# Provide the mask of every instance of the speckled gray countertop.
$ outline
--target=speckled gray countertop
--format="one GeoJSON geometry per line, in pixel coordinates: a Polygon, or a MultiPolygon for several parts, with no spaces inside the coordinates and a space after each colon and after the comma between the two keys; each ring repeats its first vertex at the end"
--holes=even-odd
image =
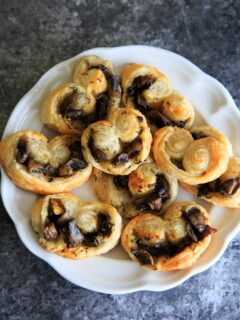
{"type": "MultiPolygon", "coordinates": [[[[12,110],[18,101],[35,83],[44,72],[57,63],[90,48],[100,46],[114,46],[130,44],[144,44],[165,48],[181,54],[196,64],[202,69],[222,82],[234,97],[238,106],[240,102],[240,1],[202,0],[143,1],[139,0],[129,1],[82,0],[82,1],[57,0],[47,1],[1,0],[0,5],[0,102],[0,128],[1,134],[12,110]]],[[[32,255],[23,245],[18,237],[14,226],[1,203],[0,246],[0,319],[72,319],[112,319],[159,319],[163,320],[184,319],[240,319],[240,235],[234,239],[220,260],[209,270],[192,278],[177,288],[161,293],[142,292],[124,295],[107,295],[91,292],[73,285],[61,277],[44,262],[32,255]]]]}

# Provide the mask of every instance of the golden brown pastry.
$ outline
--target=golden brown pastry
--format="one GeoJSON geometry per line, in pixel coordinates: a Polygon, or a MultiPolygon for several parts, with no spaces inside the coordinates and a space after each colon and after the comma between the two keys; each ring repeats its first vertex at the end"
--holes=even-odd
{"type": "Polygon", "coordinates": [[[45,125],[63,134],[82,134],[83,130],[91,123],[101,120],[106,119],[109,113],[120,105],[121,93],[121,89],[118,76],[113,73],[113,69],[110,62],[101,60],[99,57],[93,56],[83,56],[75,68],[73,76],[73,83],[64,84],[52,92],[46,99],[42,108],[42,120],[45,125]]]}
{"type": "MultiPolygon", "coordinates": [[[[119,107],[121,98],[121,87],[119,81],[119,76],[114,73],[113,67],[111,62],[107,60],[104,60],[97,56],[94,55],[82,56],[79,61],[74,70],[73,77],[73,82],[77,83],[81,85],[85,88],[89,88],[94,97],[98,100],[101,98],[102,105],[105,104],[105,115],[110,112],[119,107]]],[[[99,118],[100,121],[103,117],[101,119],[99,118]]]]}
{"type": "Polygon", "coordinates": [[[160,129],[156,132],[154,137],[153,152],[156,163],[165,172],[183,182],[193,185],[206,183],[217,178],[226,171],[229,159],[232,151],[230,143],[223,133],[213,128],[206,126],[200,126],[195,128],[190,132],[184,129],[169,126],[160,129]]]}
{"type": "Polygon", "coordinates": [[[63,194],[49,195],[43,198],[37,200],[33,208],[31,218],[34,229],[39,235],[39,242],[42,247],[48,251],[70,259],[80,259],[103,254],[107,252],[117,245],[121,234],[122,224],[122,220],[116,209],[109,205],[97,202],[83,203],[73,194],[63,194]]]}
{"type": "Polygon", "coordinates": [[[154,163],[145,163],[140,165],[137,169],[127,176],[122,176],[118,175],[114,176],[103,172],[97,169],[94,169],[93,180],[93,188],[99,200],[110,204],[115,207],[122,216],[126,218],[131,218],[142,212],[153,212],[157,214],[166,210],[171,203],[175,200],[177,194],[178,188],[177,180],[158,169],[154,163]]]}
{"type": "Polygon", "coordinates": [[[212,233],[217,231],[210,226],[210,222],[209,215],[203,207],[193,202],[180,202],[172,205],[165,213],[162,218],[158,216],[150,214],[143,214],[139,215],[130,221],[122,232],[121,241],[123,247],[133,261],[136,261],[146,268],[154,270],[161,271],[184,269],[192,266],[206,249],[210,242],[212,233]]]}
{"type": "Polygon", "coordinates": [[[115,175],[126,175],[134,170],[148,157],[151,147],[152,137],[145,118],[140,112],[131,108],[117,108],[109,116],[108,121],[101,121],[91,124],[84,132],[81,139],[85,159],[96,168],[107,173],[115,175]]]}
{"type": "Polygon", "coordinates": [[[192,194],[205,200],[215,205],[227,207],[231,208],[235,208],[240,207],[240,159],[235,157],[231,157],[229,161],[227,171],[217,179],[207,183],[193,186],[189,185],[185,183],[181,183],[181,185],[184,189],[192,194]]]}
{"type": "Polygon", "coordinates": [[[26,190],[37,193],[45,194],[65,192],[75,188],[87,181],[92,171],[92,166],[86,162],[83,155],[80,142],[78,136],[58,136],[49,142],[44,135],[35,131],[28,130],[17,132],[8,136],[0,142],[0,162],[7,174],[16,185],[26,190]]]}
{"type": "Polygon", "coordinates": [[[190,128],[194,120],[194,109],[192,103],[184,96],[172,89],[169,79],[155,68],[140,64],[129,64],[123,68],[121,75],[122,76],[123,98],[123,104],[127,107],[135,108],[141,111],[146,117],[151,125],[152,131],[156,131],[156,128],[160,128],[166,126],[174,126],[190,128]]]}

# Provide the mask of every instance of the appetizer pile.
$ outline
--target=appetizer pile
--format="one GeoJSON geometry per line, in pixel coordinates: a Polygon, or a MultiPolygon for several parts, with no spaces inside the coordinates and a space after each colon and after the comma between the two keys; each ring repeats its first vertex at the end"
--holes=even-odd
{"type": "Polygon", "coordinates": [[[240,159],[232,156],[232,147],[226,136],[214,128],[205,125],[193,128],[194,116],[194,108],[191,101],[173,88],[169,79],[155,67],[132,63],[122,68],[120,77],[115,74],[111,63],[96,56],[83,56],[74,67],[72,78],[72,82],[63,84],[47,96],[42,106],[42,120],[45,125],[57,132],[57,136],[50,141],[41,133],[29,130],[16,132],[0,141],[0,162],[2,167],[13,182],[19,187],[31,192],[44,195],[37,200],[32,210],[31,219],[34,230],[38,233],[40,245],[48,251],[70,259],[79,259],[104,254],[116,246],[120,240],[123,248],[132,260],[149,269],[160,271],[183,269],[192,266],[206,249],[210,242],[211,236],[216,230],[211,225],[209,214],[203,207],[193,201],[175,202],[179,185],[192,194],[213,204],[232,208],[240,207],[240,159]],[[100,202],[81,203],[78,197],[67,192],[84,184],[90,177],[93,188],[100,202]]]}

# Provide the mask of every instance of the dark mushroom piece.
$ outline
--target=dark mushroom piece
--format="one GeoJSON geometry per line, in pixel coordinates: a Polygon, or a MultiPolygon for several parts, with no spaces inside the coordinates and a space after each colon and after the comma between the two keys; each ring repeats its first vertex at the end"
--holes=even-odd
{"type": "Polygon", "coordinates": [[[148,76],[140,76],[134,79],[132,84],[128,89],[128,93],[130,96],[134,96],[146,89],[147,89],[154,83],[154,79],[152,77],[148,76]]]}
{"type": "Polygon", "coordinates": [[[97,160],[102,162],[107,160],[105,153],[101,150],[97,148],[94,141],[93,134],[93,132],[94,134],[93,129],[90,133],[89,143],[89,147],[93,156],[97,159],[97,160]]]}
{"type": "Polygon", "coordinates": [[[142,143],[140,139],[138,138],[135,139],[135,140],[128,144],[126,148],[125,149],[125,153],[127,153],[127,154],[130,159],[134,157],[141,151],[142,147],[142,143]]]}
{"type": "Polygon", "coordinates": [[[113,164],[118,165],[128,162],[129,158],[127,153],[121,153],[117,155],[116,155],[113,160],[113,162],[112,160],[113,164]]]}
{"type": "Polygon", "coordinates": [[[150,253],[142,249],[132,249],[132,253],[137,259],[141,265],[154,265],[153,257],[150,254],[150,253]]]}
{"type": "Polygon", "coordinates": [[[69,160],[65,165],[58,168],[58,172],[60,177],[68,177],[74,174],[74,172],[78,171],[79,170],[85,169],[88,165],[85,161],[77,158],[73,158],[69,160]]]}
{"type": "Polygon", "coordinates": [[[110,235],[112,228],[112,224],[110,220],[110,217],[107,215],[100,213],[98,216],[98,232],[102,235],[106,236],[110,235]]]}
{"type": "Polygon", "coordinates": [[[234,178],[230,179],[221,183],[219,187],[219,192],[224,195],[229,196],[233,195],[237,190],[239,187],[239,179],[237,178],[234,178]]]}
{"type": "Polygon", "coordinates": [[[109,103],[109,99],[107,95],[105,94],[101,94],[100,97],[97,98],[96,103],[96,121],[101,120],[103,120],[107,115],[109,103]]]}
{"type": "Polygon", "coordinates": [[[197,231],[201,233],[205,229],[205,225],[206,219],[204,215],[202,213],[198,208],[193,207],[186,212],[186,214],[184,211],[183,215],[185,219],[189,221],[192,226],[197,229],[197,231]]]}
{"type": "Polygon", "coordinates": [[[192,136],[194,140],[202,139],[203,138],[207,137],[207,135],[205,133],[201,132],[196,132],[192,133],[192,136]]]}
{"type": "Polygon", "coordinates": [[[146,111],[145,116],[159,128],[161,128],[167,126],[174,126],[174,123],[171,121],[164,115],[159,111],[157,110],[151,110],[147,112],[146,111]]]}
{"type": "Polygon", "coordinates": [[[66,224],[66,237],[65,239],[68,247],[75,247],[83,242],[84,238],[84,236],[81,232],[77,225],[76,220],[68,220],[66,224]]]}
{"type": "Polygon", "coordinates": [[[54,223],[55,222],[50,222],[46,224],[43,231],[44,235],[44,238],[49,241],[53,241],[57,239],[59,234],[58,233],[57,229],[54,223]]]}
{"type": "Polygon", "coordinates": [[[53,167],[49,164],[48,164],[44,166],[43,169],[43,174],[47,176],[54,177],[55,175],[55,171],[54,167],[53,167]]]}
{"type": "Polygon", "coordinates": [[[29,155],[29,147],[27,139],[25,139],[21,138],[18,142],[17,147],[17,152],[16,159],[20,164],[24,164],[27,159],[29,155]]]}

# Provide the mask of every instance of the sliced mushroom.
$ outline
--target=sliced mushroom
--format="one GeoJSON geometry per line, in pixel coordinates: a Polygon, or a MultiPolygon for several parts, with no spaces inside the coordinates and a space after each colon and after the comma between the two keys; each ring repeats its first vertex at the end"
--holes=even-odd
{"type": "Polygon", "coordinates": [[[159,128],[161,128],[165,126],[172,126],[175,124],[171,121],[164,115],[159,111],[157,110],[151,110],[147,112],[146,111],[145,116],[159,128]]]}
{"type": "Polygon", "coordinates": [[[75,96],[77,92],[77,89],[73,90],[67,97],[66,96],[62,102],[59,106],[59,110],[60,114],[62,114],[64,116],[68,115],[68,114],[71,110],[73,101],[75,96]]]}
{"type": "Polygon", "coordinates": [[[73,175],[75,171],[83,169],[85,169],[88,165],[85,161],[77,158],[72,158],[63,166],[59,167],[58,171],[59,175],[59,176],[63,177],[67,177],[73,175]]]}
{"type": "Polygon", "coordinates": [[[158,196],[160,195],[150,195],[147,201],[148,206],[149,206],[152,211],[160,211],[160,210],[162,206],[162,201],[161,197],[158,196]]]}
{"type": "Polygon", "coordinates": [[[205,217],[199,209],[195,207],[193,207],[190,209],[185,213],[184,212],[184,217],[188,220],[193,227],[197,229],[197,231],[201,233],[202,232],[204,231],[205,227],[206,218],[205,217]]]}
{"type": "Polygon", "coordinates": [[[98,216],[98,230],[99,234],[103,235],[104,236],[108,236],[111,232],[112,228],[112,224],[108,215],[100,213],[98,216]]]}
{"type": "Polygon", "coordinates": [[[109,86],[111,91],[116,95],[119,93],[119,76],[114,74],[112,74],[109,78],[109,86]]]}
{"type": "Polygon", "coordinates": [[[22,139],[19,140],[17,146],[17,152],[16,159],[19,163],[23,164],[27,159],[29,154],[29,147],[28,142],[27,140],[22,138],[22,139]]]}
{"type": "Polygon", "coordinates": [[[169,191],[170,193],[169,185],[167,181],[164,176],[165,175],[160,175],[156,177],[158,178],[157,179],[155,191],[161,198],[164,198],[169,197],[169,191]]]}
{"type": "Polygon", "coordinates": [[[194,139],[195,140],[201,139],[207,137],[207,135],[205,133],[201,132],[196,132],[192,133],[192,136],[194,139]]]}
{"type": "Polygon", "coordinates": [[[96,159],[102,162],[107,160],[107,158],[104,152],[98,148],[96,146],[94,142],[94,140],[91,134],[89,141],[89,147],[91,151],[91,152],[96,159]]]}
{"type": "Polygon", "coordinates": [[[218,231],[217,230],[217,229],[210,227],[212,226],[206,225],[204,230],[201,234],[201,238],[200,239],[202,240],[206,237],[218,231]]]}
{"type": "Polygon", "coordinates": [[[95,233],[97,234],[86,234],[84,240],[84,245],[95,247],[97,247],[101,244],[103,240],[103,236],[99,234],[95,233]]]}
{"type": "Polygon", "coordinates": [[[134,249],[133,248],[132,253],[137,259],[141,265],[152,265],[154,264],[153,257],[146,251],[142,249],[134,249]]]}
{"type": "Polygon", "coordinates": [[[54,177],[55,175],[55,171],[54,167],[49,164],[48,164],[44,166],[43,169],[43,174],[47,176],[54,177]]]}
{"type": "Polygon", "coordinates": [[[203,185],[198,185],[197,196],[198,197],[206,197],[211,190],[210,189],[208,184],[201,184],[203,185]]]}
{"type": "Polygon", "coordinates": [[[106,118],[108,110],[109,100],[108,96],[105,94],[101,94],[96,101],[96,121],[100,120],[104,120],[102,119],[106,118]]]}
{"type": "Polygon", "coordinates": [[[219,191],[224,195],[228,196],[232,195],[236,192],[239,187],[239,179],[237,178],[234,178],[230,179],[221,183],[219,187],[219,191]]]}
{"type": "Polygon", "coordinates": [[[187,223],[186,228],[187,233],[189,237],[191,240],[191,241],[196,242],[198,242],[198,238],[193,229],[190,223],[187,223]]]}
{"type": "Polygon", "coordinates": [[[75,247],[83,242],[84,238],[84,236],[79,229],[77,225],[76,220],[69,220],[66,224],[67,229],[66,238],[67,246],[70,247],[75,247]]]}
{"type": "Polygon", "coordinates": [[[27,166],[28,173],[33,174],[38,174],[43,173],[43,166],[39,163],[35,161],[32,159],[31,158],[28,162],[28,168],[27,166]]]}
{"type": "Polygon", "coordinates": [[[54,223],[52,222],[50,222],[46,224],[43,231],[44,235],[44,237],[45,239],[50,241],[52,240],[56,240],[58,237],[58,232],[56,227],[54,223]]]}
{"type": "Polygon", "coordinates": [[[113,164],[117,165],[122,164],[128,162],[129,158],[127,153],[121,153],[117,155],[116,155],[113,160],[113,162],[112,160],[113,164]]]}
{"type": "Polygon", "coordinates": [[[145,76],[139,76],[134,79],[132,84],[128,89],[128,93],[130,96],[134,96],[146,89],[147,89],[153,84],[154,80],[153,78],[147,75],[145,76]]]}

